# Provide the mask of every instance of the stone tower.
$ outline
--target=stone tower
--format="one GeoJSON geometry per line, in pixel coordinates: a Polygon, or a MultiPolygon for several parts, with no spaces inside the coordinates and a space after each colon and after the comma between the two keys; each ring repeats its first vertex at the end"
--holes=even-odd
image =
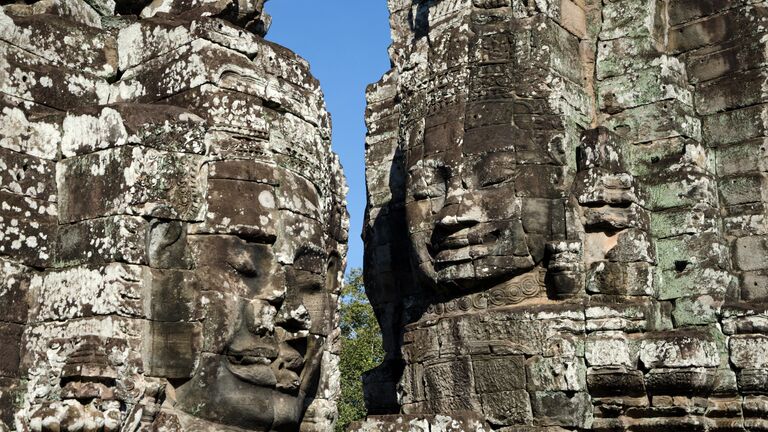
{"type": "Polygon", "coordinates": [[[751,431],[768,429],[768,325],[768,258],[765,159],[768,6],[762,1],[633,0],[390,0],[393,69],[368,90],[366,265],[365,285],[383,330],[387,360],[365,377],[370,417],[359,430],[650,431],[751,431]]]}
{"type": "Polygon", "coordinates": [[[0,431],[330,431],[335,420],[338,388],[338,300],[345,261],[348,222],[344,199],[346,187],[337,158],[330,150],[330,122],[317,81],[310,75],[308,64],[290,51],[262,39],[270,20],[262,11],[264,0],[160,0],[152,1],[94,0],[42,0],[0,2],[0,344],[0,431]]]}

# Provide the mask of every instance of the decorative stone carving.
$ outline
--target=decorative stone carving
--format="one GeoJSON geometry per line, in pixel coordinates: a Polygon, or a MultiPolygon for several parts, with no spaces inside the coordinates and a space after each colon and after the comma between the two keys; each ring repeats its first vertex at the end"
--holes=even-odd
{"type": "Polygon", "coordinates": [[[394,68],[368,90],[366,264],[365,285],[382,328],[387,356],[382,365],[364,376],[370,419],[352,430],[421,430],[411,419],[441,415],[463,420],[469,411],[486,422],[484,429],[509,431],[568,430],[758,430],[767,426],[762,401],[768,389],[757,358],[765,333],[765,185],[762,162],[765,62],[763,27],[768,16],[763,2],[635,1],[442,0],[389,2],[393,40],[389,53],[394,68]]]}
{"type": "Polygon", "coordinates": [[[0,6],[0,230],[0,342],[6,349],[0,350],[0,431],[255,431],[278,430],[331,431],[335,422],[339,345],[336,313],[345,261],[348,222],[344,199],[346,188],[337,157],[330,150],[330,123],[318,84],[304,59],[262,39],[270,20],[262,11],[264,1],[40,1],[0,6]]]}

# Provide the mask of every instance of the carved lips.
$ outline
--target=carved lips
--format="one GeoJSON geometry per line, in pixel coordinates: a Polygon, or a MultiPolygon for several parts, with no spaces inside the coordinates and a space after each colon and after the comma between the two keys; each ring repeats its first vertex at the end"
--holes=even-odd
{"type": "MultiPolygon", "coordinates": [[[[300,377],[305,364],[305,360],[301,353],[285,342],[279,344],[269,339],[261,339],[244,346],[242,342],[236,338],[227,352],[225,364],[228,371],[241,380],[254,385],[277,388],[292,393],[299,389],[300,383],[300,377]]],[[[306,345],[306,337],[299,338],[289,341],[295,345],[306,345]]]]}
{"type": "Polygon", "coordinates": [[[462,229],[449,235],[444,235],[444,230],[439,228],[435,230],[432,243],[432,253],[437,263],[446,263],[466,261],[488,255],[498,239],[498,229],[488,226],[479,225],[462,229]]]}

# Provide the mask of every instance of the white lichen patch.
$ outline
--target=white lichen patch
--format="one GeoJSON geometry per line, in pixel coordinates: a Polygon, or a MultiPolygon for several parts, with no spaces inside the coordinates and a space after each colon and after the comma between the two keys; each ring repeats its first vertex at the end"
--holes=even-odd
{"type": "Polygon", "coordinates": [[[62,152],[65,157],[71,157],[77,154],[88,153],[103,149],[125,145],[128,137],[121,115],[112,108],[103,108],[99,116],[83,115],[68,115],[63,122],[62,152]]]}
{"type": "MultiPolygon", "coordinates": [[[[0,115],[0,147],[42,158],[52,160],[57,157],[58,149],[62,139],[62,134],[60,125],[43,121],[30,121],[22,110],[18,108],[4,107],[0,115]]],[[[0,79],[2,79],[2,72],[0,72],[0,79]]]]}
{"type": "Polygon", "coordinates": [[[104,267],[90,268],[80,267],[49,273],[44,276],[36,276],[31,280],[30,291],[35,298],[46,298],[45,302],[36,303],[32,309],[30,318],[34,322],[69,319],[101,315],[142,316],[142,281],[144,277],[142,267],[119,264],[111,264],[104,267]]]}

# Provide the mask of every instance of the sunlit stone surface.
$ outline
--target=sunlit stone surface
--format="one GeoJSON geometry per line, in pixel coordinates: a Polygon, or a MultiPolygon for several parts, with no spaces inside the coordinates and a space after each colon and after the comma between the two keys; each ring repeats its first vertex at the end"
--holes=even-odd
{"type": "Polygon", "coordinates": [[[383,330],[388,360],[365,377],[370,420],[352,428],[361,431],[449,430],[433,424],[436,416],[450,416],[459,423],[480,417],[484,430],[525,431],[751,431],[768,429],[768,374],[764,357],[768,346],[768,256],[765,201],[766,39],[768,8],[760,1],[640,0],[390,0],[393,69],[368,90],[366,286],[383,330]]]}
{"type": "Polygon", "coordinates": [[[345,261],[348,223],[344,200],[346,187],[337,158],[330,150],[330,122],[317,81],[310,75],[308,64],[290,51],[262,39],[271,19],[262,12],[264,1],[158,1],[43,0],[31,2],[3,2],[0,17],[0,431],[332,431],[338,390],[338,300],[345,261]]]}

